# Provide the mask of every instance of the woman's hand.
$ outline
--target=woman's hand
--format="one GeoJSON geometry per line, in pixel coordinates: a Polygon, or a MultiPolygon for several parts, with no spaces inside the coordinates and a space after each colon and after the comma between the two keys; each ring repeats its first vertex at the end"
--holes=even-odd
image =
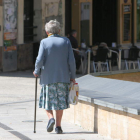
{"type": "Polygon", "coordinates": [[[76,83],[75,79],[71,79],[69,80],[75,84],[76,83]]]}
{"type": "Polygon", "coordinates": [[[33,72],[33,74],[37,79],[38,75],[33,72]]]}

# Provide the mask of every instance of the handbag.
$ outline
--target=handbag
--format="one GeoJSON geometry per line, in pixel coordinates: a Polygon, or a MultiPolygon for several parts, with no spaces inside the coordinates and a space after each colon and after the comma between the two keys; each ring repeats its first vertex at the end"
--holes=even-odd
{"type": "Polygon", "coordinates": [[[69,103],[73,105],[76,105],[78,103],[79,89],[78,83],[75,83],[75,85],[72,81],[70,84],[69,91],[69,103]]]}

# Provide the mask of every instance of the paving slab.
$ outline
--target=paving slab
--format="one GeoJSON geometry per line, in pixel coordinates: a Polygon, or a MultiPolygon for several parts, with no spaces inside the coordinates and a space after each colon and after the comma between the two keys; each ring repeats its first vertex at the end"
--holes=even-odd
{"type": "MultiPolygon", "coordinates": [[[[59,135],[54,132],[54,131],[51,133],[47,133],[46,130],[48,119],[45,111],[42,109],[37,108],[37,124],[36,133],[33,133],[34,123],[33,124],[34,116],[34,101],[35,81],[35,77],[34,79],[31,72],[23,72],[19,73],[21,72],[14,73],[3,73],[5,74],[0,73],[0,140],[112,140],[109,138],[107,138],[86,130],[85,130],[79,126],[69,123],[63,120],[62,121],[62,128],[64,132],[64,134],[59,135]]],[[[41,87],[38,84],[38,98],[39,100],[39,96],[41,87]]]]}

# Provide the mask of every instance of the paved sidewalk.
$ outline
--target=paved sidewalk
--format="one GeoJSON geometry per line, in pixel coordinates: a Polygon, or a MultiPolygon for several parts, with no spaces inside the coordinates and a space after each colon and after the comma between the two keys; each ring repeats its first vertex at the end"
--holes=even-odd
{"type": "MultiPolygon", "coordinates": [[[[14,73],[0,73],[0,140],[53,140],[104,140],[111,140],[108,138],[106,138],[92,132],[87,131],[73,124],[71,124],[63,120],[62,121],[62,126],[64,133],[65,134],[57,135],[54,131],[51,133],[47,133],[46,131],[46,127],[48,120],[47,116],[44,110],[42,109],[38,109],[37,107],[37,133],[35,134],[33,133],[34,105],[34,98],[35,78],[34,79],[31,72],[18,72],[14,73]]],[[[39,97],[40,91],[40,87],[38,84],[38,99],[39,97]]]]}

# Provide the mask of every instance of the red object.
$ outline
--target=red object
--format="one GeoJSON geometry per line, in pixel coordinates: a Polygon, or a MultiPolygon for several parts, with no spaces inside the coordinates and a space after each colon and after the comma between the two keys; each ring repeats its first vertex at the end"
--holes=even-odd
{"type": "Polygon", "coordinates": [[[78,83],[74,83],[77,85],[78,85],[78,83]]]}

